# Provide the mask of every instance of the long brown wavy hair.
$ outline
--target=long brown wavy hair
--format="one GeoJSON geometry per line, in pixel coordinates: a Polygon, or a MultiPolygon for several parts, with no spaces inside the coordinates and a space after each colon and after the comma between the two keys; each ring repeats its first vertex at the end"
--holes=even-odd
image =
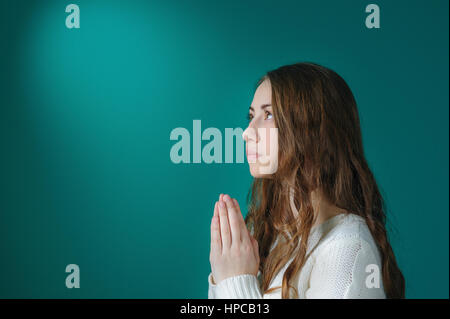
{"type": "Polygon", "coordinates": [[[330,69],[314,63],[306,62],[283,66],[268,72],[257,82],[257,87],[265,80],[270,80],[272,95],[272,105],[275,125],[278,129],[278,170],[269,178],[255,178],[247,196],[248,212],[245,221],[259,245],[260,267],[264,294],[280,287],[268,288],[272,279],[293,256],[292,262],[285,270],[282,281],[282,299],[291,298],[290,289],[294,290],[293,298],[298,298],[298,291],[290,282],[300,271],[306,260],[308,238],[315,219],[311,196],[311,192],[317,189],[333,205],[364,218],[377,245],[382,259],[382,277],[386,298],[405,298],[405,280],[398,266],[386,232],[385,204],[373,175],[364,156],[359,117],[356,102],[348,85],[338,74],[330,69]],[[278,235],[285,239],[287,245],[278,245],[271,251],[271,247],[278,235]],[[290,208],[290,190],[294,194],[293,199],[295,206],[300,208],[296,216],[290,208]],[[286,237],[286,231],[291,238],[286,237]]]}

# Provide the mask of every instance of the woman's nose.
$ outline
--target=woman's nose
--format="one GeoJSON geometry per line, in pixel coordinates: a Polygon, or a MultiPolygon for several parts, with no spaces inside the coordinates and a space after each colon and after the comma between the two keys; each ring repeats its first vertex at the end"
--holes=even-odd
{"type": "Polygon", "coordinates": [[[250,124],[243,133],[242,136],[245,142],[249,143],[249,140],[255,142],[257,142],[258,138],[257,130],[253,127],[250,124]]]}

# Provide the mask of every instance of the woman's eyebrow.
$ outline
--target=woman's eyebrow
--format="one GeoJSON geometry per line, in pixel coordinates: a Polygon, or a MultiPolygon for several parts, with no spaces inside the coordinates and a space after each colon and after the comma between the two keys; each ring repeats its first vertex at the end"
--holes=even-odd
{"type": "MultiPolygon", "coordinates": [[[[270,104],[264,104],[262,105],[261,106],[262,111],[263,110],[268,107],[272,105],[270,104]]],[[[254,111],[254,109],[251,105],[249,108],[249,110],[254,111]]]]}

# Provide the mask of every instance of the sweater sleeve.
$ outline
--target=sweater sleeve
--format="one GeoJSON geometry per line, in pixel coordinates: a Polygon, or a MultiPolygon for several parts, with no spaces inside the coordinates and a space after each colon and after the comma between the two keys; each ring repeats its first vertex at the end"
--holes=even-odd
{"type": "MultiPolygon", "coordinates": [[[[208,277],[209,286],[208,295],[208,299],[263,299],[258,278],[254,275],[248,274],[239,275],[227,278],[221,281],[217,285],[213,279],[211,272],[208,277]]],[[[261,273],[259,270],[258,277],[261,273]]]]}
{"type": "Polygon", "coordinates": [[[358,236],[353,236],[333,240],[329,243],[320,251],[316,257],[315,264],[311,273],[309,287],[305,292],[305,298],[336,299],[355,299],[360,298],[364,299],[381,298],[385,298],[383,286],[381,278],[381,267],[378,254],[375,247],[363,239],[358,236]],[[379,286],[367,284],[368,276],[372,275],[368,269],[378,269],[380,276],[374,278],[379,282],[379,286]]]}

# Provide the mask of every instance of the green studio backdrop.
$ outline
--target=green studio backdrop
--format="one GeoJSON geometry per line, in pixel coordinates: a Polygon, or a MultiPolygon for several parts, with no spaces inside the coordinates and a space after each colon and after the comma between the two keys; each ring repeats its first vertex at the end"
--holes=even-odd
{"type": "Polygon", "coordinates": [[[65,26],[67,1],[2,1],[0,5],[0,151],[0,298],[206,298],[209,271],[210,224],[215,200],[222,191],[237,198],[246,216],[245,199],[252,180],[246,163],[206,163],[174,164],[169,157],[171,148],[170,131],[181,126],[193,133],[193,119],[201,120],[202,130],[215,126],[224,134],[226,128],[246,128],[246,114],[253,97],[255,81],[267,71],[285,64],[309,60],[332,68],[346,80],[355,95],[360,113],[365,153],[386,200],[391,242],[406,280],[406,298],[449,298],[449,266],[449,195],[448,1],[375,1],[380,9],[380,29],[369,29],[365,25],[367,1],[94,1],[76,0],[80,10],[80,29],[69,29],[65,26]],[[77,264],[80,268],[80,288],[67,289],[65,284],[67,264],[77,264]]]}

